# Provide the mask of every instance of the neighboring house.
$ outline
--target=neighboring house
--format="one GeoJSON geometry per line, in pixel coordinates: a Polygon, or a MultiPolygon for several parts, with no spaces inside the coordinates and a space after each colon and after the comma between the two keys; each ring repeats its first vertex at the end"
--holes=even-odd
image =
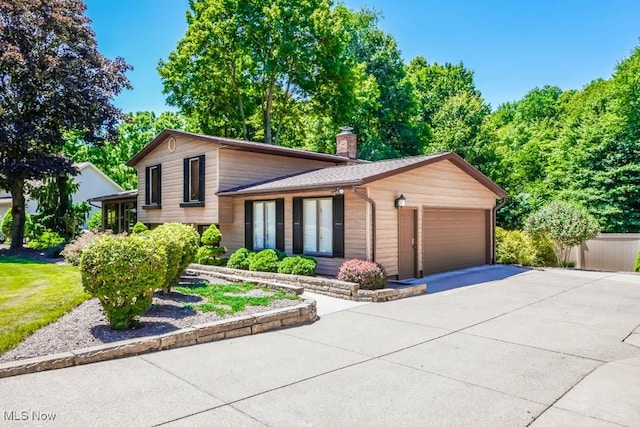
{"type": "MultiPolygon", "coordinates": [[[[496,200],[508,197],[506,192],[456,154],[448,153],[372,162],[356,159],[357,137],[347,127],[337,137],[337,156],[257,143],[165,130],[127,163],[138,171],[137,203],[130,205],[138,220],[152,227],[163,222],[179,222],[193,224],[201,231],[210,224],[217,224],[224,235],[222,243],[232,252],[242,247],[253,249],[276,248],[291,254],[308,254],[318,259],[318,274],[335,275],[345,259],[358,258],[376,261],[384,267],[388,276],[403,278],[493,262],[496,200]]],[[[113,195],[93,200],[114,204],[131,199],[132,193],[123,196],[113,195]]],[[[113,208],[114,222],[123,223],[123,219],[114,217],[124,209],[113,208]]]]}
{"type": "MultiPolygon", "coordinates": [[[[89,162],[73,164],[79,170],[79,174],[73,177],[74,181],[79,184],[78,190],[72,197],[74,203],[79,203],[107,193],[111,193],[123,191],[122,187],[115,182],[94,165],[89,162]]],[[[3,217],[7,210],[11,208],[12,204],[11,194],[0,191],[0,219],[3,217]]],[[[37,201],[29,199],[27,194],[27,199],[26,210],[28,214],[32,214],[36,213],[37,207],[37,201]]],[[[91,211],[87,217],[87,221],[93,213],[100,209],[92,204],[91,211]]],[[[86,222],[81,226],[86,229],[86,222]]]]}

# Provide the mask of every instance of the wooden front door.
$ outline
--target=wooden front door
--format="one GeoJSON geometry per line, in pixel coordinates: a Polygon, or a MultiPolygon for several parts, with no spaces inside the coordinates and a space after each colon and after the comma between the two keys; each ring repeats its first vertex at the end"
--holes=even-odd
{"type": "Polygon", "coordinates": [[[399,208],[398,211],[398,246],[399,250],[398,257],[398,279],[412,278],[417,276],[416,266],[417,256],[417,237],[416,233],[417,211],[416,209],[399,208]]]}

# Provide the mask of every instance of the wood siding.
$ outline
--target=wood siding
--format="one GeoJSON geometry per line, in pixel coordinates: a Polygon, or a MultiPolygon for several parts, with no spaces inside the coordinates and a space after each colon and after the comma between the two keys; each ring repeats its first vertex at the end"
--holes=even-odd
{"type": "Polygon", "coordinates": [[[193,138],[176,136],[176,148],[172,153],[168,148],[168,138],[149,153],[136,165],[138,177],[138,218],[140,222],[153,224],[169,222],[179,222],[193,224],[234,223],[234,214],[241,211],[235,210],[232,197],[223,197],[220,201],[216,195],[218,191],[271,179],[278,177],[334,165],[336,163],[244,151],[227,148],[218,144],[193,138]],[[183,159],[197,156],[205,154],[205,207],[180,207],[183,200],[183,159]],[[144,209],[146,180],[145,167],[162,164],[161,176],[161,209],[144,209]]]}
{"type": "MultiPolygon", "coordinates": [[[[317,274],[334,276],[338,273],[340,266],[345,259],[357,258],[366,259],[367,255],[366,237],[367,233],[366,228],[367,204],[350,191],[345,190],[345,258],[315,257],[318,262],[317,274]]],[[[233,208],[235,214],[233,223],[221,223],[220,227],[223,237],[221,244],[227,248],[229,254],[244,246],[244,200],[269,200],[284,197],[285,251],[291,255],[293,247],[293,197],[324,197],[331,196],[331,191],[315,191],[309,192],[282,194],[276,194],[263,196],[237,197],[233,199],[233,208]]]]}
{"type": "Polygon", "coordinates": [[[219,191],[225,191],[236,187],[260,182],[275,178],[335,165],[335,163],[304,159],[241,151],[222,147],[219,152],[219,191]]]}
{"type": "MultiPolygon", "coordinates": [[[[418,216],[417,227],[418,235],[417,242],[421,247],[423,239],[422,233],[423,213],[423,207],[487,209],[492,209],[495,205],[496,195],[488,189],[449,161],[442,161],[374,182],[369,185],[369,196],[375,200],[377,213],[376,259],[385,269],[389,276],[398,275],[398,214],[393,201],[403,193],[406,198],[406,206],[418,208],[418,216]]],[[[418,270],[423,271],[422,248],[418,249],[418,270]]]]}
{"type": "Polygon", "coordinates": [[[138,177],[138,220],[144,223],[155,224],[170,222],[179,222],[189,224],[209,224],[218,222],[218,203],[216,195],[218,184],[217,164],[218,156],[218,146],[213,144],[186,137],[177,137],[175,151],[170,152],[166,141],[159,145],[139,162],[136,166],[138,177]],[[184,167],[183,159],[197,156],[205,154],[205,206],[184,208],[179,206],[183,201],[183,171],[184,167]],[[161,209],[144,209],[146,184],[145,167],[162,164],[161,175],[161,209]]]}

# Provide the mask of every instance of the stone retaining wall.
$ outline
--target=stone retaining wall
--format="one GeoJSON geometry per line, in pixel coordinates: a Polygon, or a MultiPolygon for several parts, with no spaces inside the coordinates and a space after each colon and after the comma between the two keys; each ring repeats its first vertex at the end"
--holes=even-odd
{"type": "Polygon", "coordinates": [[[259,333],[279,328],[311,323],[317,319],[316,301],[303,298],[303,302],[295,306],[249,315],[211,322],[182,329],[162,335],[121,341],[52,355],[4,363],[0,365],[0,378],[68,367],[147,353],[156,351],[231,338],[259,333]]]}
{"type": "Polygon", "coordinates": [[[303,276],[286,274],[251,271],[214,266],[195,264],[191,264],[187,269],[187,274],[215,277],[231,281],[251,281],[275,289],[281,289],[300,294],[305,290],[315,293],[349,300],[369,302],[384,302],[427,293],[425,284],[395,288],[390,288],[375,290],[360,290],[358,284],[328,278],[313,276],[303,276]]]}

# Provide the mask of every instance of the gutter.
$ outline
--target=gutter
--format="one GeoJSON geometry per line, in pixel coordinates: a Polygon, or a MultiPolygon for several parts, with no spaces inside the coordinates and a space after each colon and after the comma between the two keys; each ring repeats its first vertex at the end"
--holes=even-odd
{"type": "Polygon", "coordinates": [[[372,212],[371,231],[371,235],[372,245],[371,250],[372,262],[376,262],[376,204],[374,200],[356,190],[356,186],[355,185],[351,187],[351,191],[358,197],[371,205],[372,212]]]}
{"type": "Polygon", "coordinates": [[[509,197],[507,197],[501,200],[503,201],[492,208],[492,244],[491,263],[493,266],[496,262],[496,245],[497,247],[495,230],[496,226],[496,214],[498,210],[505,206],[509,199],[509,197]]]}

